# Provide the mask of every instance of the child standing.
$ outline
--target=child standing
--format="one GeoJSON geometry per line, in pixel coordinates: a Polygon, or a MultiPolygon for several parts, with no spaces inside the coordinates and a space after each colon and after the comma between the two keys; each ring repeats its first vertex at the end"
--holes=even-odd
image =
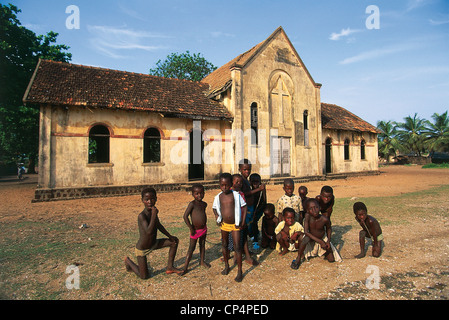
{"type": "Polygon", "coordinates": [[[219,184],[221,191],[214,199],[213,210],[217,223],[220,226],[222,235],[222,249],[223,259],[225,263],[225,267],[221,274],[226,275],[230,272],[229,261],[228,237],[230,232],[232,234],[236,259],[238,267],[238,273],[234,281],[241,282],[243,278],[242,265],[242,250],[240,244],[240,229],[245,225],[246,211],[246,203],[239,193],[232,190],[232,176],[228,173],[224,173],[220,175],[219,184]]]}
{"type": "Polygon", "coordinates": [[[262,234],[261,247],[264,248],[270,247],[271,249],[275,249],[277,243],[275,230],[279,222],[279,218],[275,216],[275,207],[272,203],[268,203],[264,209],[264,215],[262,219],[262,227],[261,225],[262,234]]]}
{"type": "Polygon", "coordinates": [[[190,241],[185,263],[183,274],[187,272],[190,261],[198,240],[199,240],[200,260],[200,265],[205,267],[210,268],[210,264],[205,261],[205,244],[207,232],[207,218],[206,211],[207,203],[203,201],[204,196],[205,194],[203,185],[199,184],[194,184],[192,187],[192,195],[194,200],[189,203],[183,217],[186,224],[190,231],[190,241]]]}
{"type": "Polygon", "coordinates": [[[329,186],[323,186],[321,190],[320,195],[316,196],[316,198],[319,202],[320,212],[330,220],[331,219],[331,215],[333,211],[333,207],[335,202],[335,198],[333,192],[333,188],[329,186]]]}
{"type": "Polygon", "coordinates": [[[259,231],[258,223],[260,219],[264,213],[264,209],[267,202],[266,190],[264,184],[262,184],[261,175],[254,173],[250,175],[249,179],[252,190],[257,192],[253,194],[254,200],[254,210],[253,219],[248,223],[249,231],[249,236],[253,238],[253,248],[256,250],[260,249],[258,244],[260,232],[259,231]]]}
{"type": "Polygon", "coordinates": [[[355,218],[359,223],[361,225],[362,229],[359,234],[359,241],[360,245],[361,253],[355,256],[355,258],[361,258],[365,257],[365,238],[371,238],[373,244],[372,253],[372,257],[380,257],[381,253],[382,242],[384,238],[382,232],[379,222],[373,217],[367,214],[367,209],[366,205],[362,202],[355,202],[353,208],[355,218]]]}
{"type": "Polygon", "coordinates": [[[166,273],[169,274],[173,273],[182,274],[183,271],[178,269],[173,266],[174,259],[176,254],[179,241],[176,237],[172,236],[163,226],[160,222],[158,216],[158,210],[155,205],[157,200],[156,190],[153,188],[146,188],[142,190],[141,196],[145,209],[138,215],[138,225],[140,237],[136,245],[135,252],[137,258],[138,266],[126,256],[125,261],[125,267],[128,272],[133,272],[142,279],[146,279],[149,277],[147,261],[147,257],[152,251],[166,247],[170,247],[168,262],[166,273]],[[157,239],[157,232],[158,230],[169,238],[157,239]]]}
{"type": "Polygon", "coordinates": [[[305,201],[310,198],[307,197],[308,191],[308,190],[306,186],[300,186],[298,189],[298,194],[301,200],[302,208],[302,209],[300,212],[300,223],[303,224],[303,222],[305,215],[305,209],[304,211],[305,205],[305,201]]]}
{"type": "MultiPolygon", "coordinates": [[[[245,261],[249,264],[254,266],[259,264],[258,262],[252,258],[249,250],[248,241],[248,229],[249,231],[248,219],[246,217],[245,225],[241,228],[240,243],[240,247],[242,248],[245,255],[245,261]]],[[[232,190],[238,192],[242,197],[246,203],[246,197],[242,191],[242,187],[244,182],[244,178],[239,174],[233,174],[232,177],[232,184],[233,182],[232,190]]],[[[228,249],[231,250],[233,249],[233,240],[231,234],[229,236],[229,242],[228,249]]],[[[248,217],[248,210],[246,216],[248,217]]]]}
{"type": "Polygon", "coordinates": [[[301,200],[298,196],[294,194],[294,180],[289,178],[284,180],[284,184],[283,189],[285,193],[277,202],[277,210],[278,216],[280,221],[283,221],[283,212],[284,208],[288,207],[293,209],[295,213],[295,221],[300,221],[300,211],[302,211],[302,204],[301,200]]]}

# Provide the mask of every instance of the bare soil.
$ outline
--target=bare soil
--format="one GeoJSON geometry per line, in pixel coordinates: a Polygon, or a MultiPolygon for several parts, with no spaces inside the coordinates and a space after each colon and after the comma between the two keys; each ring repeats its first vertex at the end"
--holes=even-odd
{"type": "MultiPolygon", "coordinates": [[[[235,283],[236,267],[226,276],[220,275],[223,265],[221,261],[220,232],[213,220],[212,206],[213,198],[220,190],[207,190],[204,201],[208,203],[209,232],[206,246],[208,262],[213,266],[208,270],[198,265],[198,250],[194,254],[189,272],[183,276],[165,274],[166,260],[169,251],[163,248],[149,257],[153,277],[148,280],[141,280],[131,273],[126,273],[122,258],[129,256],[134,260],[133,248],[137,239],[137,215],[142,209],[140,196],[131,196],[32,203],[36,176],[29,176],[23,182],[0,180],[0,225],[29,222],[44,222],[73,221],[73,231],[54,232],[44,235],[53,241],[63,238],[65,242],[89,242],[96,254],[84,255],[71,254],[71,261],[44,260],[30,266],[39,275],[41,284],[49,292],[57,292],[56,299],[187,299],[191,300],[304,299],[418,299],[445,300],[449,298],[449,197],[435,199],[428,194],[423,201],[411,198],[410,205],[425,211],[428,215],[418,215],[408,214],[401,218],[396,217],[403,209],[395,207],[368,207],[369,213],[377,218],[381,223],[385,240],[382,257],[372,258],[370,246],[364,259],[353,258],[359,253],[358,234],[360,228],[351,215],[340,213],[337,206],[333,214],[333,240],[343,259],[341,263],[330,263],[318,257],[302,264],[299,270],[291,270],[290,264],[297,254],[290,253],[281,257],[276,251],[268,250],[254,252],[253,256],[261,263],[256,267],[244,263],[244,278],[242,283],[235,283]],[[81,281],[81,290],[67,290],[63,288],[66,277],[65,268],[72,263],[80,265],[81,281]],[[118,242],[114,250],[101,251],[98,235],[118,242]],[[102,282],[82,286],[90,273],[104,273],[102,282]],[[366,281],[374,277],[377,269],[380,279],[379,287],[369,288],[366,281]],[[79,229],[80,221],[87,226],[85,230],[79,229]],[[122,293],[132,288],[132,294],[122,293]]],[[[449,184],[449,169],[423,169],[419,166],[388,166],[381,168],[380,175],[304,183],[308,188],[310,197],[317,195],[324,184],[332,186],[337,200],[353,201],[404,195],[449,184]]],[[[188,231],[182,219],[185,208],[192,198],[188,192],[158,193],[159,216],[166,228],[178,236],[180,243],[175,262],[176,266],[183,267],[188,246],[188,231]]],[[[267,185],[268,202],[275,203],[283,193],[282,185],[267,185]]],[[[2,281],[19,284],[28,281],[25,271],[2,281]]],[[[16,262],[0,257],[0,268],[6,268],[16,262]]],[[[7,289],[3,294],[7,298],[28,298],[25,294],[12,295],[7,289]]],[[[17,228],[18,234],[7,235],[19,240],[27,230],[17,228]]]]}

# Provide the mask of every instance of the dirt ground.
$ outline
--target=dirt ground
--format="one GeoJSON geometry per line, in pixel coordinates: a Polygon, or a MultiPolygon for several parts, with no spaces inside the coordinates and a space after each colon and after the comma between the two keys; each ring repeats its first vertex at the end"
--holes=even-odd
{"type": "MultiPolygon", "coordinates": [[[[95,294],[96,299],[122,299],[120,288],[134,286],[136,299],[248,300],[293,299],[416,299],[447,300],[449,296],[449,198],[439,199],[438,215],[431,215],[436,210],[429,200],[424,204],[429,210],[429,217],[409,215],[404,223],[387,223],[389,215],[400,209],[391,207],[389,212],[377,212],[373,209],[368,213],[380,218],[385,240],[382,257],[372,258],[370,246],[364,259],[354,259],[359,252],[358,233],[360,229],[351,216],[339,217],[339,212],[334,210],[333,217],[334,232],[338,233],[336,246],[344,260],[340,263],[330,263],[318,257],[302,264],[299,270],[292,270],[289,266],[296,253],[280,257],[275,251],[265,250],[253,254],[261,263],[256,267],[243,263],[244,278],[242,283],[235,283],[236,267],[226,277],[220,274],[224,264],[220,261],[220,235],[218,227],[213,223],[212,202],[219,190],[207,190],[204,201],[208,202],[209,233],[206,247],[208,259],[212,266],[209,270],[199,266],[197,250],[191,262],[191,271],[184,276],[168,275],[161,271],[165,269],[165,260],[151,265],[155,274],[153,278],[144,281],[126,272],[122,260],[111,262],[113,274],[120,275],[120,282],[111,276],[109,285],[103,294],[95,294]],[[381,280],[379,286],[370,289],[366,279],[374,279],[377,274],[381,280]]],[[[36,176],[29,176],[23,182],[0,180],[0,223],[11,223],[17,221],[56,221],[72,216],[81,217],[90,230],[100,230],[113,236],[136,231],[136,216],[142,209],[139,196],[132,196],[32,203],[36,176]]],[[[423,169],[419,166],[382,166],[380,175],[304,183],[308,188],[310,197],[317,195],[324,184],[333,187],[336,198],[354,202],[359,199],[394,196],[430,189],[442,185],[449,185],[449,169],[423,169]]],[[[179,268],[183,264],[188,245],[188,233],[181,216],[192,197],[188,192],[159,193],[157,205],[160,213],[160,218],[169,231],[175,228],[182,235],[175,263],[179,268]]],[[[267,185],[268,202],[274,202],[283,194],[282,185],[267,185]]],[[[89,292],[77,291],[60,295],[60,299],[91,299],[89,292]]],[[[134,260],[133,249],[134,243],[124,243],[113,256],[128,255],[134,260]]],[[[160,250],[157,252],[166,259],[168,251],[160,250]]],[[[57,266],[63,270],[68,262],[64,262],[57,266]]],[[[86,266],[89,262],[87,257],[81,266],[86,266]]]]}

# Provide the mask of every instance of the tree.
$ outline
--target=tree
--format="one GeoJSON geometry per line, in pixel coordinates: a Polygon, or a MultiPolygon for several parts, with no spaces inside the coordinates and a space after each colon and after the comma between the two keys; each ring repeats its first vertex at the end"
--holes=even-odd
{"type": "Polygon", "coordinates": [[[158,60],[154,69],[150,69],[149,73],[152,75],[169,78],[184,79],[194,81],[200,81],[211,72],[218,68],[208,61],[198,53],[192,55],[188,50],[184,53],[173,53],[168,56],[165,61],[158,60]]]}
{"type": "Polygon", "coordinates": [[[401,145],[403,150],[407,152],[412,152],[419,156],[420,156],[424,148],[424,133],[426,129],[425,124],[426,124],[426,120],[419,118],[416,112],[413,117],[407,116],[404,123],[396,123],[397,133],[397,137],[401,145]]]}
{"type": "Polygon", "coordinates": [[[71,60],[71,54],[67,52],[68,46],[55,44],[58,33],[51,31],[44,35],[37,36],[34,32],[22,26],[16,15],[22,11],[12,4],[6,5],[0,4],[0,122],[0,164],[9,164],[23,161],[26,157],[30,161],[29,172],[33,172],[35,162],[38,152],[38,140],[39,110],[31,106],[23,106],[22,99],[38,61],[41,58],[58,61],[67,62],[71,60]]]}
{"type": "Polygon", "coordinates": [[[425,132],[426,136],[425,140],[427,145],[430,152],[434,151],[438,151],[442,152],[449,151],[449,121],[448,110],[442,114],[434,113],[432,116],[434,123],[426,120],[427,129],[425,132]]]}
{"type": "Polygon", "coordinates": [[[396,137],[396,127],[392,121],[378,121],[377,128],[382,132],[378,134],[378,140],[379,140],[378,144],[379,152],[385,160],[386,159],[388,163],[391,156],[396,156],[396,152],[400,149],[400,145],[398,140],[396,137]]]}

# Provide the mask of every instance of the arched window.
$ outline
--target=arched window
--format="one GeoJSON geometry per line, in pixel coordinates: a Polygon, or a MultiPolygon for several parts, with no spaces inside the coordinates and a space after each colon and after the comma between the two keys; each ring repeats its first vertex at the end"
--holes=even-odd
{"type": "Polygon", "coordinates": [[[89,134],[89,158],[88,163],[109,163],[109,154],[110,142],[109,144],[110,137],[110,133],[107,127],[100,125],[96,125],[91,128],[89,134]]]}
{"type": "Polygon", "coordinates": [[[251,104],[251,144],[253,145],[257,145],[258,143],[258,109],[257,102],[256,104],[255,102],[251,104]]]}
{"type": "Polygon", "coordinates": [[[143,154],[144,156],[143,163],[156,163],[161,162],[161,136],[159,130],[155,128],[150,128],[145,131],[144,136],[143,154]]]}
{"type": "Polygon", "coordinates": [[[365,150],[365,144],[366,146],[365,140],[362,139],[361,142],[361,160],[365,160],[366,159],[365,150]]]}
{"type": "Polygon", "coordinates": [[[304,146],[309,146],[309,138],[308,121],[308,110],[305,110],[303,114],[303,118],[304,132],[304,146]]]}
{"type": "Polygon", "coordinates": [[[350,160],[350,141],[349,139],[345,139],[344,144],[344,160],[350,160]]]}

